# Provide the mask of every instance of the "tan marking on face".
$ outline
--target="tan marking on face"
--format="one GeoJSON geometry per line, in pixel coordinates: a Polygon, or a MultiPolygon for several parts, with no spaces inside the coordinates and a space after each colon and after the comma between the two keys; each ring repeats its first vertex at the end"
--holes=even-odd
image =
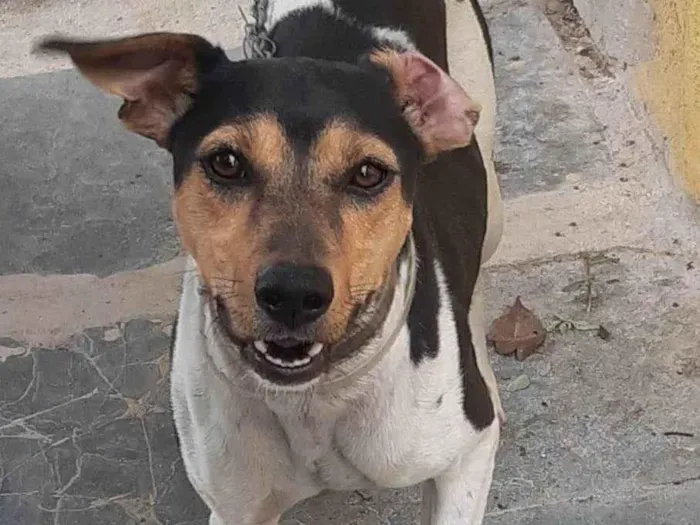
{"type": "Polygon", "coordinates": [[[403,100],[405,93],[402,89],[407,83],[408,77],[406,69],[402,67],[403,61],[401,53],[389,48],[376,49],[369,57],[372,63],[387,70],[392,76],[399,100],[403,100]]]}
{"type": "Polygon", "coordinates": [[[219,128],[204,139],[198,149],[200,157],[223,147],[230,147],[246,157],[264,181],[265,190],[261,193],[244,190],[234,199],[213,188],[201,166],[195,164],[176,193],[173,206],[178,228],[184,247],[192,254],[207,285],[226,302],[237,334],[242,337],[253,337],[263,321],[258,316],[254,293],[255,279],[261,269],[278,260],[306,264],[310,260],[327,268],[333,277],[335,297],[329,311],[320,322],[317,337],[322,342],[337,342],[343,338],[355,306],[364,302],[368,294],[378,289],[389,274],[409,230],[412,216],[410,207],[403,199],[399,176],[381,195],[360,204],[338,184],[349,170],[370,158],[398,171],[398,159],[390,146],[375,136],[361,131],[349,123],[335,120],[321,133],[308,152],[308,173],[298,175],[308,181],[303,185],[294,184],[295,169],[290,146],[281,127],[272,116],[263,116],[219,128]],[[285,253],[270,253],[269,239],[279,232],[280,225],[290,225],[300,235],[315,235],[318,242],[307,244],[325,247],[324,254],[304,254],[302,245],[309,239],[292,240],[285,253]]]}
{"type": "MultiPolygon", "coordinates": [[[[273,220],[264,215],[251,219],[256,197],[252,189],[233,188],[231,197],[226,195],[227,189],[215,190],[200,163],[195,163],[176,192],[173,202],[173,212],[183,246],[195,259],[203,279],[211,291],[225,301],[239,336],[246,337],[252,335],[256,322],[254,288],[256,275],[266,257],[264,244],[273,220]]],[[[230,148],[240,153],[254,166],[257,174],[262,178],[280,177],[291,155],[288,142],[281,127],[273,117],[265,115],[239,123],[222,126],[203,139],[197,151],[199,157],[223,147],[230,148]]]]}
{"type": "Polygon", "coordinates": [[[313,176],[323,178],[338,176],[348,169],[368,159],[375,159],[395,171],[399,170],[398,160],[392,148],[376,136],[360,131],[350,124],[338,119],[331,122],[321,133],[312,148],[311,155],[313,176]]]}
{"type": "Polygon", "coordinates": [[[280,124],[274,116],[263,114],[239,123],[225,125],[217,129],[203,139],[198,149],[198,154],[201,156],[220,147],[229,147],[240,153],[257,169],[273,177],[278,178],[283,175],[284,166],[289,161],[291,156],[289,143],[280,124]]]}
{"type": "MultiPolygon", "coordinates": [[[[341,337],[346,328],[354,306],[364,302],[368,294],[380,288],[392,269],[411,226],[412,210],[402,196],[400,177],[398,175],[389,187],[374,199],[361,203],[353,201],[349,194],[344,200],[340,211],[341,225],[340,233],[333,231],[329,221],[323,226],[329,249],[326,263],[334,279],[335,297],[325,321],[327,330],[331,337],[341,337]]],[[[310,156],[312,176],[320,181],[336,178],[367,159],[379,161],[398,173],[399,166],[398,159],[390,146],[377,137],[359,130],[348,123],[337,120],[329,124],[312,147],[310,156]]]]}

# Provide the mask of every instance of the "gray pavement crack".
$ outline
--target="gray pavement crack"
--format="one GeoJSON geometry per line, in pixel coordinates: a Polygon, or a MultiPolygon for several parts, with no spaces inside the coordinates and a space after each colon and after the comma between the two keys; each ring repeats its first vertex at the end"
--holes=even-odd
{"type": "Polygon", "coordinates": [[[152,490],[152,494],[151,501],[155,502],[158,498],[158,491],[156,483],[154,470],[152,449],[149,436],[148,431],[146,427],[144,418],[140,418],[142,428],[147,448],[149,468],[151,480],[152,490]]]}
{"type": "Polygon", "coordinates": [[[670,481],[652,485],[653,487],[674,486],[679,486],[688,483],[700,482],[700,475],[696,476],[688,477],[670,481]]]}
{"type": "Polygon", "coordinates": [[[38,456],[44,454],[48,449],[54,448],[63,444],[71,439],[70,436],[62,439],[51,444],[47,449],[41,450],[37,452],[26,458],[19,463],[11,470],[6,472],[0,471],[0,491],[5,481],[11,476],[11,475],[17,471],[23,466],[38,456]]]}
{"type": "Polygon", "coordinates": [[[38,495],[41,492],[37,491],[30,491],[26,492],[0,492],[0,498],[11,497],[25,497],[38,495]]]}
{"type": "Polygon", "coordinates": [[[92,397],[98,393],[98,389],[96,388],[90,392],[74,398],[67,400],[64,402],[34,413],[12,420],[8,423],[0,426],[0,431],[6,430],[15,426],[22,425],[26,422],[70,405],[74,403],[88,399],[92,397]]]}
{"type": "Polygon", "coordinates": [[[67,482],[59,489],[54,494],[59,497],[53,509],[47,509],[48,512],[54,513],[53,525],[60,525],[61,509],[66,496],[66,492],[72,487],[75,482],[79,480],[82,473],[82,468],[84,457],[82,450],[76,441],[78,434],[78,429],[74,427],[71,439],[73,445],[78,453],[75,460],[75,472],[67,482]]]}
{"type": "MultiPolygon", "coordinates": [[[[119,398],[126,402],[126,400],[124,396],[114,385],[106,376],[102,370],[97,364],[94,357],[83,351],[76,350],[76,354],[77,353],[87,360],[87,361],[99,376],[119,398]]],[[[94,341],[88,334],[82,334],[85,338],[90,346],[90,350],[93,351],[95,346],[94,341]]]]}

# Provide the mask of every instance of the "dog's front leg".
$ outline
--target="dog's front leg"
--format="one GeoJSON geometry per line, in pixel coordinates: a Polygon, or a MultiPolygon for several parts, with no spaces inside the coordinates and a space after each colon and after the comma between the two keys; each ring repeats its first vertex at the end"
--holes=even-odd
{"type": "Polygon", "coordinates": [[[491,426],[484,430],[476,446],[458,462],[440,476],[423,484],[422,525],[481,525],[484,516],[493,473],[496,452],[498,447],[500,429],[499,420],[495,419],[491,426]]]}

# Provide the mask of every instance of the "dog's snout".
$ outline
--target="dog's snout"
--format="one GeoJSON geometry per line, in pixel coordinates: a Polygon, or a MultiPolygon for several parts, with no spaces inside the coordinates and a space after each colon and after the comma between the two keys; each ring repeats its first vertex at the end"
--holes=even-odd
{"type": "Polygon", "coordinates": [[[314,266],[303,266],[287,263],[273,265],[263,270],[257,279],[255,287],[256,299],[259,307],[272,319],[290,328],[295,328],[314,321],[323,315],[328,309],[333,299],[334,290],[331,275],[327,270],[314,266]]]}

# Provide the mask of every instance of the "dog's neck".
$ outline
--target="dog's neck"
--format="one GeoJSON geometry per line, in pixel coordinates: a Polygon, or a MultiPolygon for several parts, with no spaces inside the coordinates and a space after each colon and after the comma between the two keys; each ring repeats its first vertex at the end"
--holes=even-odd
{"type": "Polygon", "coordinates": [[[261,379],[241,356],[241,350],[229,338],[220,320],[214,300],[203,284],[194,260],[189,257],[183,281],[183,296],[189,304],[187,311],[181,311],[181,315],[192,315],[195,307],[204,348],[187,351],[204,351],[220,374],[235,388],[248,397],[261,397],[277,392],[287,395],[295,392],[333,395],[349,388],[369,374],[394,345],[399,333],[406,323],[414,292],[417,267],[414,239],[410,235],[396,265],[395,277],[389,280],[386,287],[368,309],[361,314],[355,329],[332,350],[338,357],[319,378],[298,387],[278,386],[261,379]]]}

